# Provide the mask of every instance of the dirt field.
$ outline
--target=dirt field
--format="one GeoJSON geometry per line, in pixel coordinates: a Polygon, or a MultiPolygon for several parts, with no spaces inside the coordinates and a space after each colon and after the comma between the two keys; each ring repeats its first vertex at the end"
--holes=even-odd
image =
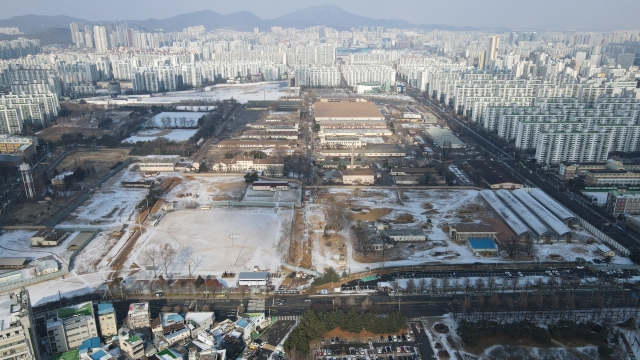
{"type": "Polygon", "coordinates": [[[77,167],[88,168],[94,167],[98,176],[104,175],[114,165],[118,162],[126,160],[130,150],[126,149],[109,149],[107,150],[81,151],[68,155],[56,168],[59,172],[75,170],[77,167]]]}
{"type": "Polygon", "coordinates": [[[59,141],[62,135],[66,133],[81,133],[85,138],[93,136],[98,137],[110,133],[110,131],[102,129],[91,129],[79,127],[69,126],[52,126],[54,127],[49,127],[37,133],[37,138],[48,141],[59,141]]]}

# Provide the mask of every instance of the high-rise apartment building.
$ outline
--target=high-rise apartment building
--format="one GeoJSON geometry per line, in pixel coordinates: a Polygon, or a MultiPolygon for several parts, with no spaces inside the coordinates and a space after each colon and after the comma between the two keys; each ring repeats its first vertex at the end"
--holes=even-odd
{"type": "Polygon", "coordinates": [[[497,58],[498,49],[499,41],[499,37],[497,36],[493,36],[489,38],[488,43],[487,49],[485,53],[485,56],[484,67],[490,67],[492,62],[492,60],[496,60],[497,58]]]}
{"type": "Polygon", "coordinates": [[[35,328],[35,322],[27,290],[23,289],[18,294],[14,293],[0,296],[0,360],[41,359],[38,341],[38,334],[35,328]]]}
{"type": "Polygon", "coordinates": [[[96,50],[99,52],[106,52],[110,48],[109,43],[109,37],[107,33],[107,28],[103,26],[93,26],[93,34],[95,45],[96,50]]]}

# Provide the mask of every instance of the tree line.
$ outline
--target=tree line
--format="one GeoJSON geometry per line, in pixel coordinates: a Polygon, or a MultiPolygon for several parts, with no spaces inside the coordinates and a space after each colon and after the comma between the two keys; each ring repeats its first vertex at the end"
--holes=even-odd
{"type": "Polygon", "coordinates": [[[308,353],[310,342],[319,340],[325,333],[334,329],[338,328],[345,331],[357,334],[364,330],[376,334],[382,334],[397,333],[402,329],[406,328],[406,321],[403,315],[399,312],[395,312],[385,315],[379,315],[369,312],[360,311],[353,309],[346,311],[340,310],[336,310],[329,312],[317,312],[310,309],[304,313],[299,324],[291,333],[289,337],[285,342],[284,349],[287,354],[293,351],[303,354],[308,353]]]}

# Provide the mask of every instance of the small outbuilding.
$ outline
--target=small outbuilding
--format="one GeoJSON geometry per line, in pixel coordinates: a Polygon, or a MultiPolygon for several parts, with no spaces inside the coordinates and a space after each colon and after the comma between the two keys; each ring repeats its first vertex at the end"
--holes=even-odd
{"type": "Polygon", "coordinates": [[[239,275],[237,284],[240,286],[267,286],[269,279],[269,272],[240,272],[239,275]]]}
{"type": "Polygon", "coordinates": [[[35,234],[31,238],[31,246],[56,246],[66,239],[70,233],[52,228],[46,228],[40,230],[35,234]]]}
{"type": "Polygon", "coordinates": [[[284,181],[257,181],[252,184],[252,189],[255,191],[268,191],[285,190],[289,190],[290,186],[288,182],[284,181]]]}
{"type": "Polygon", "coordinates": [[[498,251],[498,247],[492,238],[470,238],[467,240],[467,244],[470,250],[474,255],[491,256],[497,255],[498,251]]]}
{"type": "Polygon", "coordinates": [[[601,244],[597,246],[597,251],[601,256],[608,257],[613,257],[615,256],[615,252],[611,249],[605,245],[601,244]]]}

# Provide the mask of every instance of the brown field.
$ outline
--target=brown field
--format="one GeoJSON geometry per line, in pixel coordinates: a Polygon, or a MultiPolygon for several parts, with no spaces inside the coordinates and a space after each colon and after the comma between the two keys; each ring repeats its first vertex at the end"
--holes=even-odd
{"type": "Polygon", "coordinates": [[[393,211],[392,209],[384,208],[376,208],[378,209],[373,209],[368,212],[369,213],[364,214],[356,213],[351,216],[353,221],[359,221],[357,220],[366,221],[372,221],[377,220],[382,217],[387,215],[393,211]]]}
{"type": "Polygon", "coordinates": [[[93,129],[80,127],[70,126],[53,126],[44,129],[37,134],[37,138],[48,141],[59,141],[62,135],[68,133],[81,133],[85,138],[93,136],[98,137],[110,133],[110,131],[102,129],[93,129]]]}
{"type": "Polygon", "coordinates": [[[62,172],[64,168],[67,171],[74,171],[77,167],[88,168],[94,167],[98,176],[106,174],[110,168],[118,162],[121,162],[127,159],[130,150],[126,149],[110,149],[106,150],[79,151],[68,155],[56,168],[60,172],[62,172]]]}

